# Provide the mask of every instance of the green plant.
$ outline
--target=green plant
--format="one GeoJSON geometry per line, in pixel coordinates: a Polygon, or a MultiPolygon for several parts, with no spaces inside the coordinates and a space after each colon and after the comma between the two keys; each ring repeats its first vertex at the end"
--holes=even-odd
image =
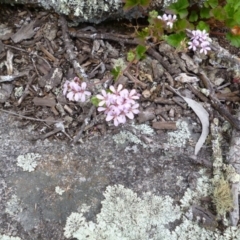
{"type": "MultiPolygon", "coordinates": [[[[189,4],[189,0],[178,0],[177,2],[173,3],[168,7],[167,11],[177,16],[176,20],[173,25],[166,24],[166,19],[161,18],[156,11],[149,12],[148,17],[149,26],[146,27],[136,32],[137,37],[141,40],[142,44],[146,44],[146,40],[151,40],[155,43],[164,40],[168,42],[171,45],[178,48],[183,44],[187,37],[185,31],[187,29],[194,30],[194,29],[210,31],[212,23],[219,24],[220,27],[225,26],[230,30],[226,33],[226,37],[233,46],[240,47],[240,1],[232,0],[228,0],[224,1],[220,0],[206,0],[201,6],[197,4],[191,5],[189,4]],[[167,27],[171,25],[171,28],[167,27]]],[[[125,0],[125,10],[137,6],[144,8],[148,7],[151,1],[149,0],[125,0]]],[[[133,58],[133,54],[131,52],[127,58],[133,58]]]]}
{"type": "MultiPolygon", "coordinates": [[[[190,7],[188,1],[189,0],[180,0],[174,3],[169,6],[169,10],[176,14],[179,18],[179,19],[185,20],[185,26],[190,29],[196,28],[196,29],[209,31],[210,27],[208,23],[210,19],[216,22],[218,22],[225,26],[229,28],[229,32],[226,34],[226,38],[230,41],[231,44],[237,47],[240,47],[240,2],[235,0],[226,0],[226,4],[221,3],[219,0],[209,0],[205,1],[202,7],[201,7],[196,4],[190,7]]],[[[183,24],[178,25],[180,20],[175,24],[175,31],[180,30],[185,28],[183,24]]]]}
{"type": "Polygon", "coordinates": [[[127,0],[122,2],[125,2],[124,9],[127,10],[132,9],[130,8],[136,7],[136,6],[145,8],[148,7],[151,1],[152,0],[127,0]]]}

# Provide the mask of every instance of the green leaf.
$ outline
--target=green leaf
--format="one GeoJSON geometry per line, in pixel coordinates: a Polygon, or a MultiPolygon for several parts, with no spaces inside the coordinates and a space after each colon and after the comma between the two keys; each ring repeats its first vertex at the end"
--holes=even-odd
{"type": "Polygon", "coordinates": [[[136,59],[139,60],[143,59],[145,57],[145,53],[147,49],[146,47],[142,45],[138,45],[136,48],[136,59]]]}
{"type": "Polygon", "coordinates": [[[125,10],[128,10],[136,6],[147,7],[149,6],[151,0],[126,0],[124,7],[125,10]]]}
{"type": "Polygon", "coordinates": [[[210,18],[210,9],[208,8],[201,8],[200,11],[200,17],[203,18],[210,18]]]}
{"type": "Polygon", "coordinates": [[[225,24],[226,26],[231,28],[237,25],[235,19],[233,18],[228,18],[225,20],[225,24]]]}
{"type": "Polygon", "coordinates": [[[159,14],[158,13],[157,11],[153,10],[149,12],[148,16],[151,18],[157,18],[159,14]]]}
{"type": "Polygon", "coordinates": [[[178,20],[175,24],[174,29],[176,29],[176,31],[186,31],[184,30],[190,27],[190,26],[189,22],[185,19],[182,19],[178,20]]]}
{"type": "Polygon", "coordinates": [[[218,6],[218,0],[208,0],[204,2],[204,6],[207,7],[209,7],[214,8],[218,6]]]}
{"type": "Polygon", "coordinates": [[[136,55],[135,54],[133,51],[129,51],[127,54],[127,61],[132,62],[135,58],[136,55]]]}
{"type": "Polygon", "coordinates": [[[149,32],[149,27],[148,29],[147,27],[142,30],[143,31],[137,32],[137,37],[141,39],[144,39],[150,35],[149,32]]]}
{"type": "Polygon", "coordinates": [[[188,14],[188,10],[187,9],[183,9],[179,11],[178,14],[181,19],[186,18],[188,14]]]}
{"type": "Polygon", "coordinates": [[[165,39],[167,42],[169,44],[174,47],[176,47],[180,46],[181,42],[186,38],[186,34],[183,32],[179,32],[181,33],[172,34],[166,37],[165,39]]]}
{"type": "Polygon", "coordinates": [[[229,5],[235,10],[239,9],[240,5],[240,1],[236,0],[227,0],[227,4],[225,5],[229,5]]]}
{"type": "Polygon", "coordinates": [[[236,47],[240,47],[240,36],[238,35],[234,35],[231,33],[227,33],[226,36],[226,38],[230,41],[231,45],[232,45],[236,47]]]}
{"type": "Polygon", "coordinates": [[[167,8],[171,10],[176,14],[178,14],[181,19],[185,18],[188,14],[188,10],[187,9],[189,5],[189,4],[188,0],[179,0],[175,3],[173,3],[167,8]]]}
{"type": "Polygon", "coordinates": [[[189,4],[188,0],[179,0],[175,3],[172,3],[169,7],[169,9],[176,11],[176,13],[180,13],[178,12],[180,11],[187,8],[189,5],[189,4]]]}
{"type": "Polygon", "coordinates": [[[111,70],[111,74],[113,75],[114,80],[116,80],[119,76],[121,74],[121,70],[122,70],[120,66],[117,66],[111,70]]]}
{"type": "Polygon", "coordinates": [[[189,18],[190,23],[191,22],[194,22],[198,20],[198,15],[196,11],[191,11],[189,18]]]}
{"type": "Polygon", "coordinates": [[[226,19],[226,13],[224,9],[220,6],[218,6],[218,7],[211,10],[211,14],[212,14],[215,19],[216,17],[216,20],[223,21],[226,19]]]}
{"type": "Polygon", "coordinates": [[[236,23],[236,25],[240,25],[240,9],[238,9],[237,13],[236,11],[233,17],[235,19],[236,23]]]}
{"type": "Polygon", "coordinates": [[[240,8],[240,1],[236,2],[236,0],[234,4],[234,9],[235,11],[240,8]]]}
{"type": "Polygon", "coordinates": [[[198,26],[197,24],[196,29],[203,30],[207,30],[205,31],[209,32],[210,28],[208,24],[202,21],[199,21],[198,26]]]}
{"type": "Polygon", "coordinates": [[[100,99],[99,99],[95,96],[93,96],[93,98],[92,96],[90,100],[93,105],[97,107],[99,105],[100,99]]]}
{"type": "Polygon", "coordinates": [[[234,9],[230,4],[226,4],[224,7],[224,9],[227,15],[227,17],[232,17],[234,15],[235,11],[234,9]]]}

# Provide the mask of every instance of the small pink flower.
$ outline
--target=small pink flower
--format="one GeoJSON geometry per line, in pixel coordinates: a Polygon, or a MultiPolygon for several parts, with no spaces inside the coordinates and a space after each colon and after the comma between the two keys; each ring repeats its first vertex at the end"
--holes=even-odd
{"type": "Polygon", "coordinates": [[[133,89],[129,92],[127,89],[123,89],[125,90],[122,90],[120,94],[126,101],[127,102],[133,104],[136,102],[134,101],[140,98],[138,94],[135,89],[133,89]]]}
{"type": "Polygon", "coordinates": [[[109,88],[112,92],[113,93],[116,95],[120,95],[120,91],[122,90],[123,86],[122,84],[119,84],[116,90],[114,86],[110,86],[110,88],[109,88]]]}
{"type": "Polygon", "coordinates": [[[177,16],[175,15],[168,14],[170,15],[165,14],[162,16],[158,16],[158,19],[160,19],[165,22],[166,25],[170,28],[174,27],[173,26],[173,23],[177,20],[177,16]]]}
{"type": "Polygon", "coordinates": [[[114,121],[114,125],[117,126],[121,123],[125,124],[124,123],[126,122],[126,118],[124,114],[118,114],[118,112],[115,112],[113,111],[109,113],[106,118],[106,121],[110,121],[112,120],[114,121]]]}
{"type": "Polygon", "coordinates": [[[137,108],[139,108],[139,104],[135,103],[137,104],[132,105],[128,110],[126,114],[126,115],[129,119],[133,119],[134,118],[134,114],[138,114],[139,113],[139,109],[137,108]]]}
{"type": "Polygon", "coordinates": [[[204,53],[205,55],[208,53],[206,52],[211,50],[210,46],[211,38],[210,40],[209,35],[206,31],[207,30],[195,30],[189,31],[188,29],[188,32],[190,36],[190,42],[188,42],[189,47],[187,48],[194,50],[192,51],[197,51],[195,50],[200,49],[200,53],[204,53]]]}
{"type": "Polygon", "coordinates": [[[72,91],[68,92],[69,93],[65,96],[71,101],[74,101],[74,93],[75,92],[72,91]]]}
{"type": "Polygon", "coordinates": [[[98,105],[101,106],[105,105],[105,104],[109,106],[111,104],[112,100],[111,95],[104,90],[102,90],[102,95],[99,94],[95,96],[100,100],[101,100],[98,105]]]}
{"type": "Polygon", "coordinates": [[[79,78],[75,77],[73,81],[68,81],[68,80],[64,83],[63,90],[63,94],[71,101],[78,101],[85,102],[86,98],[86,96],[90,96],[92,94],[88,91],[86,91],[87,84],[85,83],[87,82],[82,82],[80,86],[80,82],[79,78]]]}
{"type": "Polygon", "coordinates": [[[209,42],[204,42],[200,44],[202,45],[201,46],[200,53],[204,53],[206,55],[208,50],[209,52],[211,49],[209,46],[209,42]]]}
{"type": "Polygon", "coordinates": [[[97,95],[96,97],[100,100],[98,110],[99,112],[103,112],[106,116],[106,121],[111,121],[113,120],[114,125],[117,126],[120,124],[124,124],[126,121],[126,117],[133,119],[135,114],[139,113],[138,106],[139,108],[139,104],[137,104],[135,100],[139,99],[139,96],[136,90],[131,90],[130,93],[128,89],[123,89],[123,85],[119,84],[116,90],[114,86],[110,86],[111,93],[108,93],[104,90],[102,90],[102,95],[97,95]]]}
{"type": "Polygon", "coordinates": [[[196,50],[199,45],[199,42],[196,40],[194,40],[188,43],[189,45],[189,47],[187,48],[194,50],[192,51],[196,51],[196,50]]]}

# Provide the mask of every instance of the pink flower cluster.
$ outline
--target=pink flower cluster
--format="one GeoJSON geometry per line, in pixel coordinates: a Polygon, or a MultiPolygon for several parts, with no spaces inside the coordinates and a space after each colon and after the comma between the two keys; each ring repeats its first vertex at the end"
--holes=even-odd
{"type": "Polygon", "coordinates": [[[166,15],[168,14],[163,14],[163,16],[158,16],[158,19],[160,19],[164,22],[165,22],[166,25],[171,29],[173,27],[173,23],[177,20],[177,16],[175,15],[170,15],[172,14],[166,15]]]}
{"type": "Polygon", "coordinates": [[[188,42],[189,47],[187,48],[194,50],[192,51],[197,51],[195,50],[200,49],[200,53],[204,53],[205,55],[208,53],[206,52],[211,50],[210,46],[210,42],[211,40],[208,33],[206,33],[206,30],[200,31],[202,30],[192,30],[190,34],[191,34],[190,42],[188,42]]]}
{"type": "Polygon", "coordinates": [[[106,115],[106,121],[110,121],[112,120],[114,121],[114,125],[117,126],[122,123],[123,125],[126,121],[126,116],[130,119],[134,119],[134,114],[138,114],[139,112],[138,107],[139,109],[139,105],[135,100],[139,99],[139,97],[138,93],[134,89],[130,91],[126,89],[123,89],[123,85],[119,84],[116,90],[113,85],[110,88],[111,92],[107,92],[103,89],[101,95],[99,94],[95,96],[100,100],[99,104],[98,111],[103,111],[106,115]]]}
{"type": "Polygon", "coordinates": [[[81,102],[85,102],[86,98],[86,96],[90,96],[92,94],[88,91],[86,91],[87,84],[84,82],[81,83],[80,79],[77,77],[75,77],[72,81],[68,81],[68,80],[64,83],[63,90],[63,94],[71,101],[77,101],[81,100],[81,102]]]}

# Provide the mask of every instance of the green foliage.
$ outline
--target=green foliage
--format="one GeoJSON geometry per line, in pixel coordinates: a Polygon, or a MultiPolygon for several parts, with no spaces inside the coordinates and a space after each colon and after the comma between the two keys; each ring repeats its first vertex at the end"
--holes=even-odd
{"type": "MultiPolygon", "coordinates": [[[[186,42],[187,37],[185,33],[186,29],[196,29],[210,31],[210,27],[207,20],[209,19],[223,22],[228,28],[240,28],[240,1],[234,0],[226,0],[226,4],[224,5],[217,0],[208,0],[204,1],[203,6],[199,8],[197,4],[195,4],[193,9],[189,4],[189,0],[179,0],[176,2],[171,4],[167,9],[167,13],[171,12],[177,15],[178,17],[177,21],[174,21],[173,28],[169,28],[164,21],[158,18],[158,12],[154,10],[149,12],[148,21],[150,25],[137,32],[137,37],[139,38],[142,45],[138,45],[135,49],[128,52],[127,57],[127,61],[135,63],[144,58],[147,49],[144,45],[146,41],[151,41],[154,43],[164,40],[168,42],[171,45],[177,48],[182,47],[186,42]]],[[[150,3],[150,0],[125,0],[125,10],[137,6],[147,7],[150,3]]],[[[240,47],[240,37],[238,31],[236,34],[232,29],[232,33],[228,33],[226,36],[233,46],[240,47]]],[[[119,69],[113,69],[112,73],[115,79],[119,76],[119,69]]]]}
{"type": "Polygon", "coordinates": [[[204,2],[204,7],[209,8],[214,8],[218,6],[218,0],[208,0],[204,2]]]}
{"type": "Polygon", "coordinates": [[[148,36],[149,38],[150,32],[150,31],[149,27],[145,27],[147,28],[142,29],[142,31],[137,32],[137,37],[141,39],[139,40],[143,40],[144,41],[148,36]]]}
{"type": "Polygon", "coordinates": [[[125,2],[124,9],[127,10],[128,10],[136,6],[144,7],[148,7],[151,1],[152,0],[126,0],[125,2]]]}
{"type": "Polygon", "coordinates": [[[111,74],[113,75],[114,80],[116,80],[120,75],[122,71],[121,67],[119,66],[117,66],[111,70],[111,74]]]}
{"type": "MultiPolygon", "coordinates": [[[[218,0],[208,0],[204,1],[203,8],[196,9],[189,11],[189,5],[188,0],[178,0],[177,2],[170,5],[169,9],[179,16],[182,21],[178,20],[173,27],[176,32],[183,31],[185,27],[191,30],[192,26],[188,24],[188,21],[192,23],[198,23],[194,25],[196,29],[209,31],[210,29],[209,25],[207,24],[205,19],[215,18],[217,20],[224,23],[227,27],[232,28],[240,25],[240,1],[236,0],[226,0],[226,3],[223,7],[218,0]]],[[[238,47],[240,46],[239,39],[239,35],[233,35],[232,33],[228,33],[226,36],[232,45],[238,47]]],[[[174,40],[174,35],[170,37],[170,42],[174,40]]]]}
{"type": "Polygon", "coordinates": [[[221,7],[219,6],[211,10],[211,13],[215,19],[220,21],[224,21],[224,20],[226,16],[225,10],[221,7]]]}
{"type": "Polygon", "coordinates": [[[175,27],[174,28],[176,32],[184,31],[188,28],[191,28],[191,26],[189,22],[185,19],[181,19],[179,20],[175,23],[175,27]]]}
{"type": "Polygon", "coordinates": [[[210,9],[208,8],[201,8],[200,11],[200,17],[203,18],[210,18],[210,9]]]}
{"type": "Polygon", "coordinates": [[[153,19],[158,17],[158,12],[154,10],[152,11],[150,11],[149,14],[149,18],[152,18],[153,19]]]}
{"type": "Polygon", "coordinates": [[[147,49],[146,47],[142,45],[138,45],[136,48],[136,60],[140,60],[144,58],[145,58],[145,53],[147,49]]]}
{"type": "Polygon", "coordinates": [[[182,41],[186,38],[186,34],[183,32],[179,32],[181,33],[173,34],[172,34],[166,37],[165,39],[167,42],[169,44],[174,47],[176,47],[180,46],[182,41]]]}
{"type": "Polygon", "coordinates": [[[235,0],[234,1],[230,0],[227,0],[227,4],[223,7],[223,10],[225,14],[225,18],[224,21],[226,25],[226,26],[230,27],[234,27],[236,25],[240,25],[240,2],[235,0]]]}
{"type": "Polygon", "coordinates": [[[132,50],[128,52],[127,55],[127,61],[132,62],[134,61],[135,57],[135,52],[134,54],[133,50],[132,50]]]}
{"type": "Polygon", "coordinates": [[[192,11],[190,14],[189,19],[190,22],[194,22],[198,20],[198,15],[196,11],[192,11]]]}
{"type": "Polygon", "coordinates": [[[236,47],[240,47],[240,35],[234,35],[231,33],[227,33],[226,36],[226,38],[230,41],[232,45],[236,47]]]}
{"type": "Polygon", "coordinates": [[[172,3],[169,7],[169,9],[173,11],[175,14],[179,15],[179,16],[181,19],[186,17],[188,15],[188,11],[187,9],[189,5],[189,4],[188,0],[179,0],[175,3],[172,3]]]}
{"type": "Polygon", "coordinates": [[[200,30],[206,30],[208,32],[210,29],[209,25],[203,21],[199,21],[197,27],[196,28],[200,30]]]}
{"type": "Polygon", "coordinates": [[[97,107],[99,104],[100,100],[95,96],[92,96],[94,97],[90,97],[92,98],[90,99],[92,104],[97,107]]]}
{"type": "Polygon", "coordinates": [[[240,2],[237,0],[227,0],[227,2],[226,6],[231,6],[229,7],[233,8],[234,11],[237,11],[238,10],[240,6],[240,2]]]}
{"type": "Polygon", "coordinates": [[[143,59],[145,57],[145,53],[147,49],[146,47],[142,45],[138,45],[134,50],[130,50],[127,55],[127,60],[130,62],[138,62],[138,61],[143,59]]]}

